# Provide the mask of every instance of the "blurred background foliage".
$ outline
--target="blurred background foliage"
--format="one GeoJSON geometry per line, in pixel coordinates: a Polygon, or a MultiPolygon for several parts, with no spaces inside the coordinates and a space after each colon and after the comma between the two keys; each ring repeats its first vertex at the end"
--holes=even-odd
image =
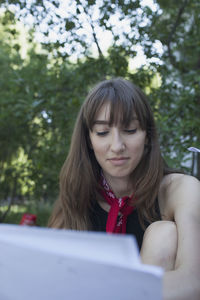
{"type": "Polygon", "coordinates": [[[200,178],[200,156],[187,151],[189,146],[200,147],[200,2],[196,0],[182,0],[174,1],[154,0],[152,5],[147,5],[145,0],[132,1],[110,0],[101,1],[87,0],[64,1],[52,0],[26,0],[20,1],[6,0],[0,2],[0,170],[0,222],[19,223],[21,213],[28,211],[39,215],[39,225],[44,227],[58,192],[59,171],[67,155],[74,122],[81,104],[90,88],[98,81],[115,76],[125,77],[141,87],[148,96],[154,112],[160,135],[160,139],[163,155],[170,166],[184,169],[188,173],[200,178]],[[137,67],[135,65],[138,49],[146,56],[145,62],[141,61],[137,67]]]}

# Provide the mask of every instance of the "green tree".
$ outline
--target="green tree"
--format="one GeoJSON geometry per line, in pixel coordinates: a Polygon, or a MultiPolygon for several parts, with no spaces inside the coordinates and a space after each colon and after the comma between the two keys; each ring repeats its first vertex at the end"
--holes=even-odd
{"type": "MultiPolygon", "coordinates": [[[[149,38],[154,44],[157,39],[163,44],[162,64],[158,69],[162,79],[162,86],[157,92],[157,96],[160,100],[159,115],[159,123],[162,131],[161,140],[163,146],[163,150],[168,160],[173,160],[178,167],[187,158],[185,155],[189,146],[194,146],[199,147],[200,143],[200,88],[199,84],[200,74],[200,44],[199,39],[200,35],[199,22],[200,5],[199,1],[192,0],[192,1],[183,0],[178,2],[170,1],[157,1],[161,11],[154,15],[151,24],[143,30],[148,33],[149,38]]],[[[193,155],[192,172],[200,179],[200,157],[193,155]],[[197,170],[193,170],[195,165],[197,170]]]]}

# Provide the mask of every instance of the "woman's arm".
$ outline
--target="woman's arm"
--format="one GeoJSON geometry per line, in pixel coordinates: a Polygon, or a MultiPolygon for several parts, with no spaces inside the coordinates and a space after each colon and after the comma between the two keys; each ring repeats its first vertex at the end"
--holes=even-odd
{"type": "Polygon", "coordinates": [[[163,183],[163,196],[162,203],[166,203],[164,209],[170,217],[174,219],[177,229],[178,240],[177,251],[175,262],[175,267],[173,271],[166,272],[164,276],[164,300],[200,300],[200,182],[195,178],[191,176],[175,174],[166,176],[163,183]]]}

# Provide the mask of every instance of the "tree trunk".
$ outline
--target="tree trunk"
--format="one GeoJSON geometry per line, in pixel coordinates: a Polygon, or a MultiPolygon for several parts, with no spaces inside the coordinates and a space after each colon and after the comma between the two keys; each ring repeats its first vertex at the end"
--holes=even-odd
{"type": "Polygon", "coordinates": [[[6,211],[0,215],[0,223],[2,223],[5,219],[8,213],[9,212],[14,201],[15,195],[16,197],[17,181],[17,177],[15,177],[14,180],[13,189],[12,187],[11,197],[9,199],[8,203],[8,207],[6,211]]]}

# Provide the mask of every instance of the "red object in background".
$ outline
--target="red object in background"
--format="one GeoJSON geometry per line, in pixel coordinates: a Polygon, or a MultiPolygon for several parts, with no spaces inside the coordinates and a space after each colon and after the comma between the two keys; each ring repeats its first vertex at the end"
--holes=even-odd
{"type": "Polygon", "coordinates": [[[36,224],[36,217],[37,219],[36,215],[27,213],[25,213],[25,215],[24,213],[20,222],[20,225],[35,226],[36,224]]]}

